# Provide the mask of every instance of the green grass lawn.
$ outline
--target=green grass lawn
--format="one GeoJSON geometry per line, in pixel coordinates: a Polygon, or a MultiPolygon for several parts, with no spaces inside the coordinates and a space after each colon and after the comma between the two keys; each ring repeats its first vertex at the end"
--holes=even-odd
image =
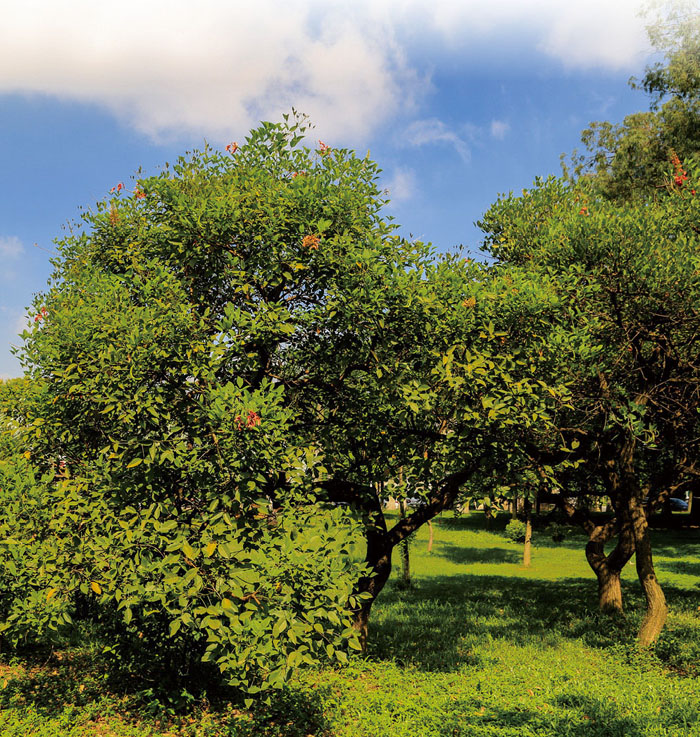
{"type": "Polygon", "coordinates": [[[697,531],[654,532],[657,571],[671,607],[668,623],[653,653],[638,654],[633,639],[644,608],[633,566],[628,566],[623,579],[626,616],[613,618],[596,612],[596,584],[583,554],[583,538],[574,536],[556,545],[542,533],[536,538],[531,569],[520,567],[521,546],[506,540],[497,530],[487,532],[481,515],[436,520],[433,553],[427,554],[427,529],[422,529],[410,548],[414,585],[408,591],[390,582],[373,610],[369,653],[342,670],[305,670],[268,706],[249,713],[227,703],[197,703],[180,714],[146,694],[114,693],[96,658],[76,648],[36,661],[7,661],[0,672],[0,736],[11,737],[194,735],[380,737],[482,736],[489,737],[638,737],[656,735],[700,735],[700,538],[697,531]]]}

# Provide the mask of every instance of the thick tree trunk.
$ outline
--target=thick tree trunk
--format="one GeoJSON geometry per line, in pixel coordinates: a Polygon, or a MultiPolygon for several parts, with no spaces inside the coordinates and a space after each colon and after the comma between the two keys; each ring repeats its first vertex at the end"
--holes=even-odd
{"type": "Polygon", "coordinates": [[[615,520],[611,521],[604,525],[596,526],[589,534],[589,541],[586,547],[586,556],[589,564],[596,575],[598,582],[599,606],[602,611],[623,612],[623,606],[621,584],[621,571],[631,558],[635,550],[634,539],[628,515],[626,511],[621,515],[622,519],[619,525],[617,546],[606,556],[604,550],[605,543],[612,538],[617,528],[615,520]]]}
{"type": "MultiPolygon", "coordinates": [[[[476,469],[480,466],[481,457],[476,457],[472,466],[445,477],[425,504],[420,506],[404,519],[400,519],[391,530],[387,530],[379,493],[372,487],[361,487],[365,495],[362,505],[366,541],[367,545],[365,560],[371,570],[371,574],[359,580],[356,592],[361,593],[365,592],[370,595],[353,614],[353,625],[359,633],[361,646],[366,649],[369,618],[372,605],[386,583],[391,573],[392,553],[394,547],[445,509],[451,507],[462,485],[469,480],[476,469]]],[[[341,481],[329,482],[326,488],[336,500],[342,501],[353,498],[349,495],[357,493],[357,487],[352,483],[341,481]]]]}
{"type": "Polygon", "coordinates": [[[668,609],[663,591],[657,580],[653,563],[652,548],[646,516],[640,499],[636,495],[632,495],[629,500],[629,507],[636,552],[636,564],[637,572],[646,600],[647,610],[638,634],[639,644],[643,647],[647,647],[655,641],[663,628],[668,614],[668,609]]]}
{"type": "Polygon", "coordinates": [[[361,646],[364,652],[367,644],[369,620],[372,604],[385,585],[391,573],[392,563],[392,547],[387,540],[387,529],[379,497],[372,502],[372,509],[365,515],[365,526],[366,550],[365,561],[371,570],[371,574],[360,579],[357,588],[357,593],[366,593],[371,595],[363,601],[353,616],[353,626],[358,631],[361,646]]]}
{"type": "Polygon", "coordinates": [[[380,555],[373,561],[366,560],[373,568],[375,575],[361,580],[358,588],[358,592],[366,592],[370,594],[370,598],[366,599],[354,613],[353,618],[353,627],[358,633],[362,650],[366,651],[369,629],[369,621],[372,604],[386,583],[391,573],[391,549],[380,555]]]}
{"type": "MultiPolygon", "coordinates": [[[[635,548],[637,574],[646,599],[647,610],[638,634],[639,644],[643,647],[649,646],[656,640],[664,625],[668,611],[665,597],[656,577],[653,561],[652,549],[646,513],[642,500],[644,493],[640,486],[634,467],[635,439],[630,436],[622,446],[618,462],[619,472],[619,483],[621,492],[619,508],[627,507],[635,548]]],[[[638,403],[643,404],[647,398],[641,397],[638,403]]]]}

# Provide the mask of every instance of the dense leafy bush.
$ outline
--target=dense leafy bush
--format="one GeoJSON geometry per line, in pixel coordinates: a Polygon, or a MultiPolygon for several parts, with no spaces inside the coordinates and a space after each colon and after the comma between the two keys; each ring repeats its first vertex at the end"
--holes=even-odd
{"type": "Polygon", "coordinates": [[[357,642],[350,618],[359,601],[352,590],[365,569],[349,555],[357,533],[346,511],[318,501],[328,462],[314,429],[323,426],[323,409],[332,370],[342,379],[364,336],[362,325],[378,280],[403,277],[412,253],[376,215],[380,204],[374,163],[345,151],[302,148],[303,122],[286,124],[265,124],[227,153],[195,152],[158,176],[140,180],[129,194],[121,184],[85,218],[85,231],[77,229],[58,244],[60,255],[48,292],[36,299],[36,314],[22,355],[34,388],[15,430],[43,479],[39,515],[27,512],[14,538],[8,526],[4,550],[17,543],[22,552],[2,626],[6,639],[16,642],[71,625],[76,616],[88,617],[110,636],[113,655],[145,672],[167,665],[172,674],[190,671],[192,659],[213,662],[228,683],[250,694],[283,684],[291,668],[325,659],[338,663],[357,642]],[[324,339],[336,349],[318,351],[324,339]],[[305,387],[304,401],[294,387],[305,387]]]}
{"type": "Polygon", "coordinates": [[[525,523],[517,519],[513,519],[508,522],[504,531],[505,536],[509,539],[515,542],[521,543],[525,541],[526,533],[526,528],[525,523]]]}

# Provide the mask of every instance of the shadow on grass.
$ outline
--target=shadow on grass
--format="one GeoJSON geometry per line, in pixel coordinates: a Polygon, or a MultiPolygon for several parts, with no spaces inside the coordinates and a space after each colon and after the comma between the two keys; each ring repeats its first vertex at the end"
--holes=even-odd
{"type": "Polygon", "coordinates": [[[700,577],[700,562],[678,559],[676,560],[659,560],[656,564],[656,566],[659,570],[662,580],[664,575],[661,572],[665,570],[675,573],[700,577]]]}
{"type": "Polygon", "coordinates": [[[490,563],[494,564],[499,563],[506,563],[517,564],[522,561],[522,553],[516,550],[497,547],[481,548],[467,547],[457,544],[446,542],[441,542],[436,551],[437,555],[457,564],[490,563]]]}
{"type": "MultiPolygon", "coordinates": [[[[598,612],[595,581],[579,578],[562,581],[518,580],[503,576],[462,575],[458,576],[437,576],[421,581],[417,588],[405,592],[389,585],[375,605],[371,621],[370,654],[379,659],[392,659],[427,670],[451,671],[477,659],[469,645],[493,639],[505,640],[516,646],[531,645],[556,648],[562,640],[577,639],[592,647],[605,648],[634,640],[636,623],[622,616],[612,616],[598,612]]],[[[625,586],[624,596],[631,611],[639,602],[639,595],[625,586]]]]}
{"type": "Polygon", "coordinates": [[[151,728],[178,730],[182,727],[192,728],[192,724],[199,718],[216,723],[216,734],[229,734],[238,737],[303,737],[326,734],[328,725],[323,706],[331,696],[328,688],[321,687],[312,691],[288,685],[272,693],[269,705],[258,703],[253,711],[240,709],[232,691],[219,687],[209,698],[184,698],[182,693],[155,694],[152,689],[139,690],[136,683],[122,683],[122,689],[116,689],[113,675],[99,656],[83,651],[61,651],[40,656],[24,653],[22,666],[0,665],[0,682],[7,681],[0,691],[0,711],[31,707],[42,720],[60,719],[61,725],[72,722],[84,729],[94,719],[96,730],[101,730],[105,717],[113,716],[123,723],[142,726],[145,734],[151,734],[151,728]]]}
{"type": "MultiPolygon", "coordinates": [[[[596,699],[567,694],[557,698],[558,706],[566,711],[556,713],[544,708],[492,708],[469,725],[469,729],[482,727],[484,734],[490,734],[494,728],[521,729],[523,734],[567,735],[567,737],[644,737],[651,734],[658,734],[659,718],[647,717],[634,713],[613,702],[605,704],[596,699]]],[[[696,714],[667,713],[663,722],[665,728],[684,730],[668,732],[672,734],[698,734],[693,729],[698,720],[696,714]]],[[[472,731],[462,732],[459,725],[454,725],[451,734],[480,734],[472,731]]]]}

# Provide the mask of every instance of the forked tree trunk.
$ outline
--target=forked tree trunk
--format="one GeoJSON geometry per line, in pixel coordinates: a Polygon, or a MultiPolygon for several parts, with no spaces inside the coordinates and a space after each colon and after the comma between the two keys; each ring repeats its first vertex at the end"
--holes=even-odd
{"type": "MultiPolygon", "coordinates": [[[[473,465],[446,477],[424,505],[422,505],[405,518],[400,520],[391,530],[387,530],[386,522],[383,513],[379,494],[372,488],[363,505],[364,527],[367,546],[365,560],[371,570],[371,574],[359,580],[356,592],[370,594],[353,613],[353,626],[358,631],[361,647],[365,650],[368,636],[368,625],[372,604],[383,588],[391,573],[393,548],[438,514],[453,504],[461,486],[470,479],[482,460],[480,455],[473,460],[473,465]]],[[[339,490],[348,490],[349,484],[343,483],[327,487],[332,491],[335,487],[337,499],[340,495],[339,490]]]]}
{"type": "Polygon", "coordinates": [[[619,526],[617,546],[606,556],[604,550],[605,543],[613,537],[616,528],[612,522],[605,525],[596,526],[589,534],[589,541],[586,547],[586,556],[589,564],[596,575],[598,583],[599,606],[602,611],[623,612],[623,606],[621,584],[621,571],[631,558],[634,553],[634,538],[629,520],[629,516],[625,510],[622,515],[622,521],[619,526]]]}

